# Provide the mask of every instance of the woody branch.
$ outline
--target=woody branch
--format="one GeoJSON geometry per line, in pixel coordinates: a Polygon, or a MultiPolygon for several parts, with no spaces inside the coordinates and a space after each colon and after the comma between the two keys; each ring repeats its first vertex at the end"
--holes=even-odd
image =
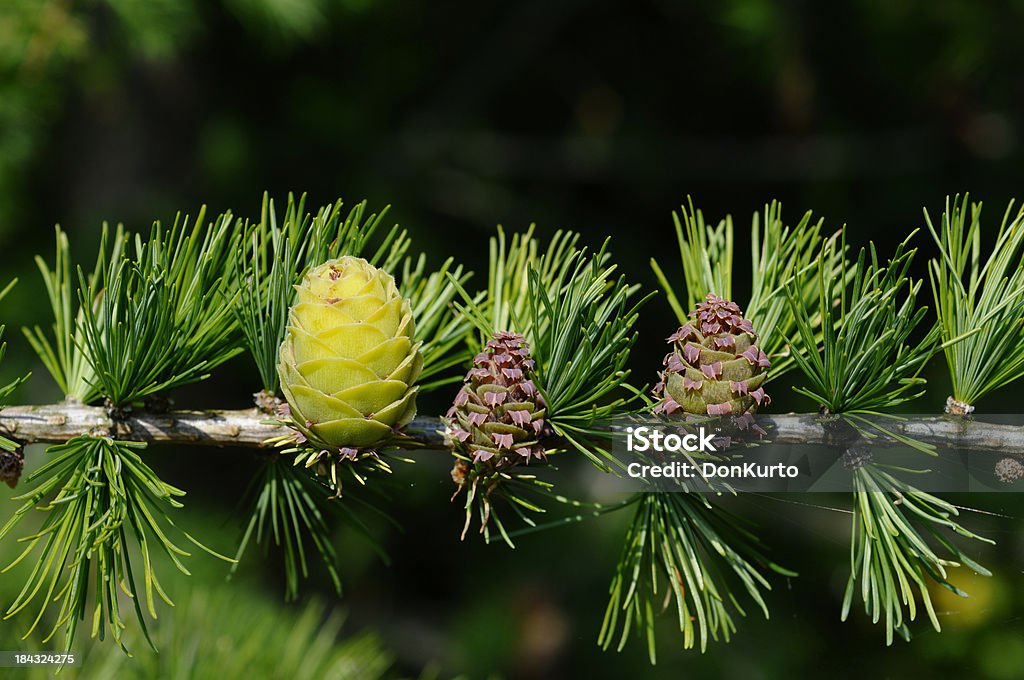
{"type": "MultiPolygon", "coordinates": [[[[55,404],[9,407],[0,412],[0,434],[25,444],[40,443],[62,443],[73,437],[89,433],[145,442],[222,447],[263,448],[268,446],[268,440],[287,435],[292,431],[275,421],[273,416],[255,408],[240,410],[177,410],[161,413],[134,411],[123,418],[113,418],[104,407],[65,402],[55,404]]],[[[936,417],[886,421],[886,429],[895,435],[938,446],[1011,455],[1024,455],[1024,426],[987,423],[955,416],[936,417]]],[[[781,444],[835,444],[835,431],[817,414],[757,415],[757,422],[766,430],[771,441],[781,444]]],[[[443,447],[441,420],[433,417],[418,417],[404,429],[406,433],[427,448],[443,447]]],[[[901,446],[896,438],[880,433],[870,444],[880,447],[901,446]]]]}

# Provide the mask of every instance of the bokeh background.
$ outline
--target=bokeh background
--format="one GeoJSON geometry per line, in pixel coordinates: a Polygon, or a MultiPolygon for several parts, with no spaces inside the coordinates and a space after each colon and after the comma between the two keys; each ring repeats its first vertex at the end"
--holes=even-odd
{"type": "MultiPolygon", "coordinates": [[[[751,214],[776,197],[791,221],[810,209],[859,245],[874,239],[884,251],[923,223],[922,207],[938,214],[948,194],[967,191],[986,202],[990,237],[1009,199],[1020,194],[1024,156],[1024,2],[979,3],[968,0],[815,2],[748,0],[714,2],[531,0],[515,3],[427,3],[393,0],[5,0],[0,9],[0,280],[22,279],[0,312],[11,346],[0,377],[35,370],[35,378],[17,394],[27,403],[58,397],[16,328],[46,321],[32,255],[52,256],[52,226],[61,223],[81,261],[91,259],[102,220],[139,228],[200,206],[255,216],[263,193],[308,192],[312,204],[363,199],[412,231],[418,248],[481,268],[493,228],[576,229],[594,246],[610,235],[616,258],[630,278],[652,288],[648,259],[674,250],[671,211],[690,195],[711,219],[733,214],[741,239],[751,214]]],[[[962,677],[1024,677],[1024,504],[1014,493],[958,500],[1005,516],[972,516],[971,525],[999,541],[979,555],[997,574],[991,580],[960,576],[971,600],[938,599],[943,634],[917,623],[913,642],[885,648],[883,633],[858,612],[847,625],[837,619],[847,572],[849,515],[781,500],[740,498],[735,507],[755,518],[776,559],[802,574],[797,580],[775,579],[770,622],[751,615],[730,645],[683,653],[667,616],[654,669],[636,642],[621,653],[599,651],[595,641],[627,517],[615,516],[522,539],[517,550],[458,539],[461,509],[448,503],[447,462],[427,459],[400,474],[388,508],[403,530],[382,524],[376,534],[392,560],[387,566],[357,533],[340,524],[337,535],[346,595],[332,598],[325,575],[316,571],[306,591],[312,602],[348,615],[339,640],[372,630],[398,676],[545,678],[874,676],[901,677],[958,673],[962,677]]],[[[182,524],[220,549],[232,551],[245,519],[244,492],[253,461],[244,453],[153,449],[152,463],[170,482],[190,490],[182,524]]],[[[223,566],[203,564],[200,598],[233,587],[237,609],[281,620],[282,638],[306,604],[281,605],[279,562],[250,555],[239,584],[222,582],[223,566]]],[[[245,406],[257,384],[251,367],[241,358],[203,385],[174,395],[183,406],[245,406]]],[[[652,377],[674,322],[666,303],[655,298],[644,315],[633,363],[643,381],[652,377]]],[[[179,625],[230,645],[229,607],[208,609],[179,625]]],[[[941,359],[928,372],[934,387],[915,409],[940,412],[946,386],[941,359]]],[[[979,406],[988,411],[1019,411],[1022,393],[1017,387],[979,406]]],[[[15,645],[25,617],[0,623],[0,646],[15,645]]],[[[806,406],[778,387],[775,406],[783,411],[806,406]]],[[[0,591],[8,602],[15,579],[3,578],[0,591]]],[[[808,500],[844,508],[840,497],[808,500]]]]}

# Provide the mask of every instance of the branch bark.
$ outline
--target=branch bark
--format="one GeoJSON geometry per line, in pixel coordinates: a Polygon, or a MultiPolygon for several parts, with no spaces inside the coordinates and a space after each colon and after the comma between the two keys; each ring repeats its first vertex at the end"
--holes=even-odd
{"type": "MultiPolygon", "coordinates": [[[[163,413],[135,411],[122,419],[113,419],[105,407],[87,406],[74,401],[55,404],[7,407],[0,412],[0,434],[25,444],[40,443],[62,443],[75,436],[86,434],[106,435],[128,440],[185,445],[221,447],[265,448],[268,440],[290,434],[291,430],[274,422],[275,417],[255,408],[240,410],[176,410],[163,413]]],[[[444,441],[438,431],[441,426],[438,418],[418,418],[406,428],[406,432],[429,447],[442,446],[444,441]]]]}
{"type": "MultiPolygon", "coordinates": [[[[112,419],[105,408],[66,402],[36,406],[13,406],[0,411],[0,434],[23,443],[62,443],[77,435],[92,433],[139,441],[221,447],[262,448],[267,446],[267,440],[289,434],[290,430],[275,423],[273,417],[254,408],[242,410],[171,411],[166,413],[134,412],[122,420],[112,419]]],[[[886,428],[895,434],[939,446],[1024,456],[1024,426],[987,423],[961,417],[939,416],[921,419],[886,421],[886,428]]],[[[835,444],[835,432],[815,414],[757,415],[757,422],[768,431],[770,441],[781,444],[835,444]]],[[[442,448],[441,424],[438,418],[418,417],[406,429],[406,433],[429,448],[442,448]]],[[[888,447],[902,445],[894,438],[882,435],[872,442],[872,446],[888,447]]]]}

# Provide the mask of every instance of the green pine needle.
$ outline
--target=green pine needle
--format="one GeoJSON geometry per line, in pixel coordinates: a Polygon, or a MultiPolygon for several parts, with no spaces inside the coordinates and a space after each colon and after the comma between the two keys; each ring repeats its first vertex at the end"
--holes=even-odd
{"type": "Polygon", "coordinates": [[[835,272],[831,263],[837,247],[845,253],[845,242],[828,241],[819,255],[815,274],[814,307],[806,307],[803,288],[786,287],[789,305],[796,321],[795,360],[810,384],[795,390],[814,400],[830,413],[877,412],[896,406],[922,394],[925,379],[919,376],[925,364],[939,349],[939,328],[933,327],[920,338],[914,335],[928,311],[916,303],[921,282],[909,278],[908,271],[916,251],[908,248],[912,235],[898,247],[888,264],[881,265],[873,243],[868,250],[862,249],[855,264],[842,257],[839,273],[835,272]]]}
{"type": "Polygon", "coordinates": [[[536,364],[535,381],[547,404],[547,420],[557,434],[604,471],[621,464],[609,451],[608,433],[600,428],[614,418],[633,412],[643,404],[638,391],[629,385],[628,359],[636,338],[635,327],[640,308],[651,296],[632,301],[640,287],[628,284],[623,276],[615,276],[616,265],[608,264],[607,242],[593,255],[583,251],[567,256],[557,269],[558,274],[545,281],[543,259],[539,268],[529,270],[527,335],[536,364]]]}
{"type": "Polygon", "coordinates": [[[463,377],[456,369],[465,363],[473,356],[468,340],[475,333],[471,321],[458,313],[454,304],[460,289],[467,284],[472,275],[450,257],[435,271],[427,273],[426,258],[422,253],[417,259],[407,258],[403,264],[400,285],[401,294],[410,300],[416,325],[415,339],[421,342],[420,352],[423,359],[423,366],[418,380],[421,394],[458,381],[463,377]]]}
{"type": "Polygon", "coordinates": [[[542,253],[539,240],[534,236],[535,226],[531,225],[525,232],[514,234],[508,239],[503,228],[499,225],[497,236],[490,238],[487,288],[476,295],[470,295],[460,283],[458,287],[462,302],[456,302],[456,308],[460,314],[471,321],[478,334],[477,341],[472,346],[473,351],[483,346],[496,331],[511,331],[520,333],[529,339],[531,270],[538,279],[541,286],[549,290],[558,288],[567,268],[572,266],[572,260],[579,252],[578,243],[579,235],[569,231],[558,231],[542,253]]]}
{"type": "Polygon", "coordinates": [[[298,271],[304,268],[305,233],[309,230],[309,216],[303,212],[304,195],[297,203],[290,194],[281,227],[272,199],[265,193],[260,221],[246,230],[236,263],[243,281],[234,310],[244,336],[247,348],[257,367],[265,391],[272,396],[280,391],[277,371],[278,351],[285,332],[288,310],[294,296],[293,284],[297,283],[298,271]]]}
{"type": "MultiPolygon", "coordinates": [[[[762,214],[754,213],[751,225],[751,253],[752,281],[751,295],[742,309],[758,333],[760,347],[773,361],[768,380],[776,378],[795,367],[790,345],[796,332],[796,319],[788,303],[788,291],[794,292],[803,309],[813,309],[817,302],[813,275],[823,240],[823,220],[811,222],[812,214],[809,210],[794,227],[786,226],[781,215],[781,203],[774,201],[766,205],[762,214]]],[[[728,215],[715,226],[706,223],[702,212],[688,198],[688,204],[673,216],[679,249],[685,296],[680,296],[655,258],[651,258],[651,266],[680,324],[686,323],[690,312],[711,293],[733,301],[734,230],[732,218],[728,215]]],[[[834,275],[841,259],[842,251],[832,249],[826,264],[834,275]]]]}
{"type": "Polygon", "coordinates": [[[855,593],[859,590],[866,611],[874,623],[884,622],[887,644],[892,644],[895,632],[909,640],[908,622],[916,619],[918,596],[934,629],[941,631],[928,588],[928,579],[963,597],[967,596],[947,579],[947,568],[964,565],[985,576],[991,575],[989,571],[966,556],[940,530],[945,529],[958,535],[988,543],[995,543],[963,528],[956,520],[958,509],[949,503],[908,485],[889,474],[876,464],[870,463],[854,471],[855,502],[851,548],[851,572],[845,592],[841,616],[844,621],[848,618],[855,593]],[[941,558],[930,545],[928,539],[939,543],[953,558],[941,558]],[[924,537],[918,527],[924,528],[924,537]]]}
{"type": "Polygon", "coordinates": [[[537,362],[533,379],[548,405],[546,419],[561,438],[605,472],[618,463],[605,446],[592,439],[607,439],[609,434],[598,426],[615,417],[632,413],[643,403],[639,390],[629,385],[628,356],[636,339],[635,328],[639,309],[651,296],[635,300],[639,286],[628,284],[610,261],[607,241],[593,254],[576,246],[579,236],[572,232],[557,232],[546,250],[542,250],[531,229],[507,241],[503,229],[492,239],[488,287],[481,295],[472,296],[460,285],[461,300],[455,308],[477,328],[481,347],[498,331],[520,332],[530,345],[531,357],[537,362]]]}
{"type": "MultiPolygon", "coordinates": [[[[463,539],[472,526],[474,517],[478,520],[480,533],[488,544],[498,536],[509,548],[516,548],[513,538],[575,523],[591,517],[596,517],[621,508],[625,504],[607,505],[570,498],[557,492],[553,483],[539,477],[537,473],[526,468],[516,467],[487,478],[480,478],[466,485],[465,508],[465,522],[462,534],[463,539]],[[516,529],[509,529],[501,517],[505,507],[524,525],[516,529]],[[543,522],[536,520],[555,508],[560,510],[553,519],[543,522]]],[[[471,461],[456,454],[457,458],[471,466],[471,461]]],[[[549,450],[548,455],[556,455],[559,451],[549,450]]],[[[552,465],[545,470],[557,470],[552,465]]]]}
{"type": "Polygon", "coordinates": [[[337,556],[332,541],[330,528],[326,520],[330,509],[329,493],[304,469],[291,465],[280,456],[273,455],[266,458],[256,483],[258,491],[252,516],[240,542],[231,571],[235,572],[251,540],[255,538],[256,543],[266,546],[271,538],[282,552],[285,569],[285,600],[295,600],[298,596],[300,579],[308,578],[307,544],[309,541],[325,566],[337,595],[341,595],[341,583],[337,568],[337,556]]]}
{"type": "MultiPolygon", "coordinates": [[[[341,464],[348,467],[352,480],[360,482],[346,490],[344,496],[340,497],[340,485],[332,485],[320,480],[305,466],[291,463],[285,454],[294,453],[299,449],[292,449],[266,457],[255,481],[256,491],[252,516],[239,544],[231,571],[233,575],[253,539],[266,550],[271,541],[281,552],[285,568],[285,600],[297,600],[301,580],[309,577],[307,548],[310,544],[325,568],[336,592],[340,597],[342,589],[338,568],[338,557],[333,545],[332,528],[327,519],[344,515],[348,525],[365,538],[385,564],[389,563],[388,556],[376,541],[364,515],[371,514],[380,517],[397,528],[397,523],[374,503],[360,497],[364,479],[375,472],[372,468],[378,462],[369,456],[369,465],[348,461],[341,464]],[[355,469],[357,464],[363,468],[359,473],[355,469]]],[[[373,484],[373,491],[379,493],[384,479],[373,484]]]]}
{"type": "MultiPolygon", "coordinates": [[[[67,235],[58,225],[56,231],[56,257],[52,270],[41,256],[34,258],[44,282],[54,319],[51,341],[39,326],[23,329],[26,338],[66,398],[83,403],[90,403],[99,397],[95,374],[84,349],[84,333],[85,311],[80,308],[73,279],[70,251],[67,235]]],[[[101,249],[92,273],[86,282],[90,290],[95,290],[107,249],[108,231],[104,225],[101,249]]],[[[110,260],[119,259],[124,247],[124,231],[118,227],[112,238],[110,260]]],[[[92,305],[98,300],[93,297],[92,305]]]]}
{"type": "Polygon", "coordinates": [[[120,249],[120,229],[109,252],[105,232],[98,267],[99,275],[90,279],[78,268],[78,292],[83,344],[95,375],[95,388],[115,405],[122,406],[206,377],[209,371],[241,351],[236,342],[238,323],[230,310],[239,287],[232,255],[238,248],[239,225],[230,214],[224,214],[207,227],[203,208],[194,221],[178,216],[169,230],[157,222],[146,239],[137,234],[120,249]]]}
{"type": "Polygon", "coordinates": [[[732,301],[732,275],[734,251],[734,231],[732,217],[728,215],[714,226],[707,224],[702,211],[694,207],[692,197],[688,197],[688,204],[681,207],[680,212],[672,212],[679,250],[681,270],[684,278],[685,301],[678,295],[655,258],[651,258],[651,265],[680,324],[686,323],[689,311],[694,309],[710,292],[732,301]]]}
{"type": "Polygon", "coordinates": [[[1024,205],[1014,213],[1012,201],[1007,207],[992,251],[983,263],[981,256],[981,203],[970,204],[967,195],[948,200],[938,229],[924,211],[928,228],[941,252],[941,256],[931,260],[929,271],[942,338],[946,343],[945,354],[951,377],[954,398],[968,405],[974,404],[988,394],[1024,376],[1024,205]],[[952,342],[968,335],[969,339],[959,342],[952,342]]]}
{"type": "MultiPolygon", "coordinates": [[[[595,254],[577,247],[578,233],[558,231],[545,249],[534,236],[534,227],[509,239],[500,227],[497,236],[491,239],[488,288],[474,296],[450,276],[462,299],[454,304],[462,318],[468,319],[478,333],[476,351],[498,331],[517,332],[526,338],[534,364],[533,381],[547,405],[545,419],[557,436],[547,443],[549,460],[569,450],[581,454],[605,473],[623,466],[612,454],[608,422],[616,417],[632,413],[644,405],[641,392],[629,384],[628,357],[636,338],[635,328],[639,307],[649,298],[635,300],[639,287],[628,284],[611,263],[606,241],[595,254]]],[[[476,476],[472,460],[459,460],[468,477],[464,537],[476,515],[479,519],[481,533],[490,541],[492,526],[509,546],[516,531],[505,527],[496,500],[501,499],[530,529],[537,526],[530,515],[546,512],[545,505],[560,505],[577,514],[584,507],[590,513],[600,508],[559,495],[551,483],[517,467],[492,475],[476,476]]],[[[539,526],[559,526],[562,518],[539,526]]]]}
{"type": "Polygon", "coordinates": [[[738,586],[767,619],[769,612],[762,592],[772,588],[757,564],[781,574],[795,575],[768,561],[761,552],[758,539],[722,508],[711,504],[702,494],[645,492],[634,495],[637,507],[610,590],[610,597],[598,642],[605,649],[615,646],[620,651],[634,634],[645,641],[651,663],[656,663],[655,627],[658,616],[671,609],[675,611],[685,650],[698,646],[704,653],[710,640],[728,641],[736,630],[735,615],[745,616],[746,612],[732,591],[738,586]]]}
{"type": "MultiPolygon", "coordinates": [[[[189,574],[181,559],[190,555],[167,535],[175,528],[167,509],[181,507],[178,500],[185,492],[162,481],[137,453],[146,447],[143,443],[116,441],[106,437],[80,436],[47,450],[52,458],[28,477],[36,485],[14,499],[24,502],[0,530],[0,539],[7,537],[28,513],[35,508],[47,513],[41,531],[18,540],[26,545],[22,553],[2,571],[6,572],[38,551],[38,556],[21,592],[7,610],[5,618],[11,618],[36,603],[38,612],[25,635],[35,630],[52,604],[59,605],[55,621],[43,641],[49,641],[63,628],[63,649],[70,651],[79,621],[91,620],[91,636],[104,639],[108,629],[118,643],[127,625],[122,614],[121,592],[128,595],[144,636],[149,639],[143,607],[155,620],[157,598],[174,606],[152,567],[155,554],[166,555],[182,573],[189,574]],[[85,619],[92,601],[91,617],[85,619]]],[[[188,541],[218,557],[231,560],[210,550],[183,532],[188,541]]]]}

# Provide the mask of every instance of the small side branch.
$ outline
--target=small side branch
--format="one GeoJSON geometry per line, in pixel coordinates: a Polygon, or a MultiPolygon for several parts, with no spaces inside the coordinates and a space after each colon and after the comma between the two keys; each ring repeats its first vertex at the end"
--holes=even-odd
{"type": "MultiPolygon", "coordinates": [[[[0,434],[23,443],[62,443],[77,435],[92,433],[139,441],[221,447],[262,448],[272,439],[288,435],[291,431],[275,422],[273,417],[257,409],[188,411],[178,410],[165,413],[134,412],[122,420],[114,420],[104,408],[68,402],[34,406],[13,406],[0,411],[0,434]]],[[[957,417],[939,416],[925,419],[886,420],[885,427],[894,434],[938,446],[1024,456],[1024,426],[993,424],[957,417]]],[[[835,444],[835,432],[815,414],[758,415],[758,423],[768,431],[770,440],[782,444],[835,444]]],[[[440,419],[420,416],[406,428],[406,433],[427,448],[443,447],[440,419]]],[[[902,445],[897,439],[880,433],[871,446],[889,447],[902,445]]]]}

